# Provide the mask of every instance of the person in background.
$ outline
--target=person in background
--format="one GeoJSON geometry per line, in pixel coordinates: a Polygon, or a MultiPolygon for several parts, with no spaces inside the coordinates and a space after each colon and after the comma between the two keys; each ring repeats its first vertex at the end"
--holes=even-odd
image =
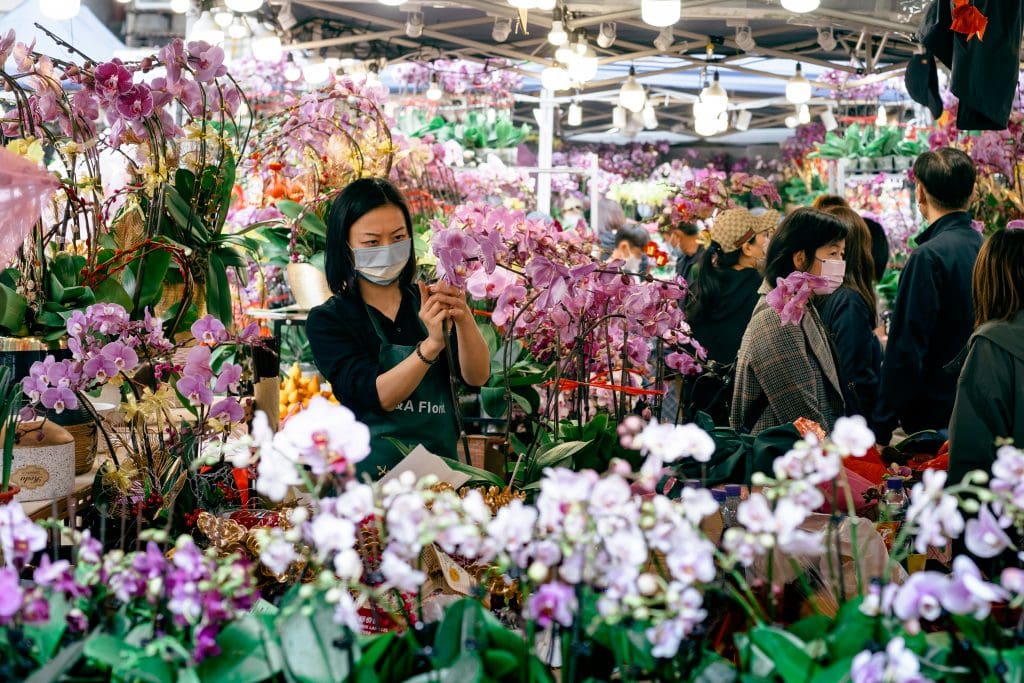
{"type": "Polygon", "coordinates": [[[615,236],[615,247],[610,257],[610,261],[620,260],[625,262],[623,267],[627,272],[637,274],[646,274],[646,268],[644,264],[645,258],[644,250],[649,240],[647,232],[638,226],[633,225],[622,227],[615,236]]]}
{"type": "Polygon", "coordinates": [[[574,229],[582,222],[586,225],[583,202],[578,197],[570,196],[563,201],[559,222],[564,230],[570,230],[574,229]]]}
{"type": "Polygon", "coordinates": [[[836,217],[848,228],[845,252],[845,274],[843,286],[826,298],[820,308],[822,320],[834,343],[848,415],[865,415],[869,421],[877,398],[883,352],[881,343],[875,332],[878,325],[875,267],[871,251],[872,239],[865,221],[850,208],[836,204],[825,211],[836,217]]]}
{"type": "Polygon", "coordinates": [[[450,374],[473,386],[483,386],[490,374],[490,352],[468,307],[465,292],[442,282],[432,285],[414,282],[416,265],[410,213],[399,191],[385,179],[366,178],[353,181],[336,198],[329,213],[325,270],[333,297],[308,313],[306,329],[315,363],[330,383],[336,398],[371,430],[371,454],[358,465],[358,473],[377,479],[404,457],[391,438],[412,446],[420,444],[440,456],[455,457],[458,434],[450,374]],[[446,348],[450,338],[453,365],[450,369],[446,348]]]}
{"type": "Polygon", "coordinates": [[[884,278],[890,257],[890,244],[886,233],[882,225],[876,220],[868,216],[862,216],[871,236],[871,251],[875,269],[875,278],[876,282],[881,282],[884,278]]]}
{"type": "Polygon", "coordinates": [[[833,208],[838,207],[850,209],[851,208],[849,204],[842,196],[824,194],[815,198],[814,202],[812,204],[812,208],[824,211],[833,208]]]}
{"type": "Polygon", "coordinates": [[[1008,230],[994,234],[981,249],[973,274],[976,329],[970,339],[965,363],[960,375],[950,425],[949,482],[958,483],[967,472],[976,469],[989,471],[994,460],[997,439],[1012,438],[1017,447],[1024,447],[1024,229],[1008,230]]]}
{"type": "Polygon", "coordinates": [[[695,264],[699,262],[705,251],[705,247],[701,242],[701,230],[699,226],[688,222],[681,222],[673,225],[669,230],[665,239],[675,252],[676,262],[676,275],[689,281],[691,272],[695,264]]]}
{"type": "MultiPolygon", "coordinates": [[[[782,223],[769,245],[764,283],[759,290],[761,296],[740,345],[730,420],[731,428],[756,434],[766,429],[789,423],[802,417],[813,420],[828,433],[845,410],[843,395],[835,360],[825,329],[813,305],[808,305],[799,324],[783,324],[780,316],[767,302],[765,297],[776,285],[778,278],[785,278],[797,270],[820,276],[827,264],[829,272],[835,270],[837,262],[842,262],[848,230],[842,222],[829,214],[810,208],[801,208],[789,215],[782,223]]],[[[830,286],[815,292],[821,295],[829,294],[842,283],[835,279],[830,286]]]]}
{"type": "Polygon", "coordinates": [[[879,396],[873,422],[879,444],[888,444],[898,424],[909,434],[924,430],[940,430],[948,427],[956,394],[957,371],[945,369],[960,357],[974,327],[974,305],[971,287],[972,273],[983,239],[972,226],[972,219],[967,209],[974,193],[976,170],[972,159],[959,149],[945,148],[921,154],[914,164],[917,203],[930,226],[917,238],[918,246],[909,258],[900,278],[883,364],[879,396]]]}
{"type": "Polygon", "coordinates": [[[745,331],[760,296],[758,291],[763,281],[763,271],[771,236],[779,222],[780,214],[772,210],[761,210],[757,214],[744,208],[732,208],[717,215],[709,231],[710,243],[696,269],[686,301],[686,315],[694,336],[708,352],[708,359],[727,365],[734,363],[745,331]]]}
{"type": "Polygon", "coordinates": [[[601,258],[607,260],[616,246],[616,236],[627,224],[627,219],[621,205],[616,201],[607,198],[599,201],[598,208],[598,221],[596,225],[598,240],[601,251],[601,258]]]}

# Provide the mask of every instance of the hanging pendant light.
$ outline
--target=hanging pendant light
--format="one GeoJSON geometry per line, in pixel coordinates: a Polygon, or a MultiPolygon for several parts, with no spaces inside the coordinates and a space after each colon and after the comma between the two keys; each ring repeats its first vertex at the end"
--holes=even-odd
{"type": "Polygon", "coordinates": [[[226,30],[234,22],[234,17],[233,12],[222,9],[214,11],[213,16],[214,22],[221,28],[226,30]]]}
{"type": "Polygon", "coordinates": [[[679,21],[681,14],[681,4],[680,0],[642,0],[641,7],[641,17],[644,22],[652,26],[659,27],[671,26],[679,21]]]}
{"type": "Polygon", "coordinates": [[[553,16],[552,25],[547,37],[549,43],[557,47],[561,46],[568,42],[569,38],[568,32],[566,31],[561,10],[555,9],[553,16]]]}
{"type": "Polygon", "coordinates": [[[567,125],[575,127],[582,125],[582,108],[580,104],[574,101],[570,105],[568,109],[567,120],[567,125]]]}
{"type": "Polygon", "coordinates": [[[785,118],[784,124],[788,128],[796,128],[799,123],[798,117],[794,115],[790,115],[785,118]]]}
{"type": "Polygon", "coordinates": [[[787,81],[786,90],[786,97],[789,102],[797,105],[806,103],[810,100],[812,92],[811,83],[804,77],[801,64],[797,62],[794,76],[787,81]]]}
{"type": "Polygon", "coordinates": [[[888,125],[888,117],[886,109],[883,104],[879,104],[877,111],[876,120],[875,122],[876,126],[883,127],[888,125]]]}
{"type": "Polygon", "coordinates": [[[81,4],[80,0],[39,0],[39,10],[45,17],[55,20],[69,20],[75,17],[79,14],[81,4]]]}
{"type": "Polygon", "coordinates": [[[224,42],[225,35],[224,32],[214,20],[210,11],[204,10],[193,25],[188,37],[188,41],[198,41],[205,42],[211,45],[218,45],[224,42]]]}
{"type": "Polygon", "coordinates": [[[820,5],[820,0],[781,0],[781,4],[784,9],[796,13],[807,13],[816,10],[820,5]]]}
{"type": "Polygon", "coordinates": [[[574,46],[575,56],[570,62],[571,68],[571,75],[575,81],[582,84],[593,80],[597,75],[599,65],[599,61],[596,53],[587,41],[584,35],[579,43],[574,46]]]}
{"type": "Polygon", "coordinates": [[[809,107],[806,103],[798,107],[797,114],[798,122],[803,125],[810,123],[811,119],[811,115],[809,107]]]}
{"type": "Polygon", "coordinates": [[[546,67],[541,74],[541,82],[543,87],[548,90],[555,91],[567,90],[572,87],[572,78],[566,69],[557,65],[546,67]]]}
{"type": "Polygon", "coordinates": [[[648,130],[653,130],[658,128],[658,120],[655,109],[649,101],[645,106],[642,113],[642,120],[644,128],[648,130]]]}
{"type": "Polygon", "coordinates": [[[713,112],[718,113],[725,112],[728,108],[729,101],[727,92],[720,84],[719,72],[716,70],[713,77],[712,85],[704,88],[700,94],[700,98],[709,108],[713,112]]]}
{"type": "Polygon", "coordinates": [[[431,82],[425,94],[427,99],[434,102],[439,101],[443,96],[443,91],[440,85],[438,74],[434,73],[431,78],[431,82]]]}
{"type": "Polygon", "coordinates": [[[643,110],[646,100],[646,94],[642,85],[637,81],[635,67],[630,66],[629,75],[619,91],[619,104],[627,110],[637,113],[643,110]]]}
{"type": "Polygon", "coordinates": [[[254,36],[251,42],[251,50],[254,58],[259,61],[272,62],[276,62],[280,61],[283,53],[283,49],[281,39],[277,34],[261,25],[258,25],[254,32],[254,36]]]}
{"type": "Polygon", "coordinates": [[[622,130],[627,126],[628,118],[628,111],[620,105],[613,108],[612,125],[615,128],[622,130]]]}
{"type": "Polygon", "coordinates": [[[302,69],[303,79],[312,85],[319,85],[324,83],[330,78],[331,68],[320,55],[316,55],[308,60],[302,69]]]}

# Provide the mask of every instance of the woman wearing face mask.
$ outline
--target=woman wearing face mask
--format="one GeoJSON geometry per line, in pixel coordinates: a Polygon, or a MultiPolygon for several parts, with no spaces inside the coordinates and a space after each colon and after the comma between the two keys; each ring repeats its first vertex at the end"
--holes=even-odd
{"type": "Polygon", "coordinates": [[[881,343],[875,332],[878,325],[875,266],[872,254],[872,238],[866,222],[850,208],[834,206],[825,210],[840,220],[848,229],[845,253],[845,266],[843,286],[827,297],[819,306],[822,320],[834,341],[840,377],[843,382],[847,414],[870,416],[876,403],[883,353],[881,343]]]}
{"type": "Polygon", "coordinates": [[[609,261],[624,261],[624,270],[630,273],[641,274],[646,273],[647,267],[644,249],[649,241],[649,237],[645,230],[638,226],[632,225],[621,228],[615,237],[615,248],[611,255],[609,261]]]}
{"type": "Polygon", "coordinates": [[[735,361],[741,340],[759,296],[758,289],[762,282],[762,272],[770,238],[780,219],[779,212],[764,209],[752,211],[742,208],[732,208],[717,215],[709,231],[711,241],[696,269],[686,302],[687,319],[692,329],[693,335],[707,350],[709,359],[727,365],[735,361]]]}
{"type": "Polygon", "coordinates": [[[458,436],[449,374],[451,370],[469,386],[482,386],[489,377],[489,350],[473,319],[463,291],[443,283],[429,286],[413,282],[416,272],[410,213],[399,192],[384,179],[360,179],[347,186],[336,199],[329,214],[325,271],[334,297],[309,312],[306,329],[314,359],[340,401],[371,429],[371,455],[360,464],[359,471],[377,479],[402,458],[400,450],[388,438],[410,445],[422,444],[433,453],[454,458],[458,436]],[[451,328],[453,367],[448,368],[445,327],[451,328]]]}
{"type": "MultiPolygon", "coordinates": [[[[844,414],[843,393],[827,332],[813,306],[809,304],[799,324],[783,324],[780,316],[761,295],[742,340],[738,355],[730,424],[735,429],[755,433],[805,417],[816,422],[830,432],[837,418],[844,414]]],[[[764,283],[758,292],[765,296],[775,287],[778,280],[799,271],[825,277],[830,284],[815,292],[821,295],[830,294],[842,284],[843,257],[848,228],[835,217],[817,210],[804,208],[796,211],[784,220],[769,244],[764,283]]]]}

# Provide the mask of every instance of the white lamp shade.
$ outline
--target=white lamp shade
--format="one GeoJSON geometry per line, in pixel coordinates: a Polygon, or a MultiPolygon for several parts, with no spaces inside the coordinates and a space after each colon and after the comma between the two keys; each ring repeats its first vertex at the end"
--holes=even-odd
{"type": "Polygon", "coordinates": [[[303,78],[309,83],[313,85],[318,85],[326,82],[330,76],[330,68],[324,60],[319,58],[314,58],[305,64],[302,69],[303,78]]]}
{"type": "Polygon", "coordinates": [[[225,0],[225,4],[227,8],[235,12],[244,13],[258,10],[263,4],[263,0],[225,0]]]}
{"type": "Polygon", "coordinates": [[[232,12],[224,10],[218,10],[213,13],[213,18],[216,24],[223,29],[227,29],[234,21],[234,16],[232,12]]]}
{"type": "Polygon", "coordinates": [[[786,97],[789,102],[797,105],[806,103],[810,100],[812,93],[811,83],[799,72],[789,79],[786,86],[786,97]]]}
{"type": "Polygon", "coordinates": [[[568,90],[572,85],[572,78],[567,70],[559,66],[549,66],[544,69],[541,74],[541,83],[545,89],[553,91],[568,90]]]}
{"type": "Polygon", "coordinates": [[[640,112],[646,104],[646,94],[642,85],[636,79],[633,75],[630,75],[624,83],[619,92],[619,104],[627,110],[636,113],[640,112]]]}
{"type": "Polygon", "coordinates": [[[617,106],[613,108],[612,126],[621,130],[626,127],[628,119],[628,112],[621,106],[617,106]]]}
{"type": "Polygon", "coordinates": [[[176,13],[180,14],[184,14],[188,12],[191,7],[191,0],[171,0],[170,5],[171,10],[176,13]]]}
{"type": "Polygon", "coordinates": [[[273,33],[268,32],[254,37],[251,43],[251,48],[254,58],[260,61],[276,62],[281,59],[283,52],[282,45],[280,37],[273,33]]]}
{"type": "Polygon", "coordinates": [[[555,59],[564,64],[568,64],[577,56],[571,44],[567,40],[567,42],[558,47],[558,48],[555,52],[555,59]]]}
{"type": "Polygon", "coordinates": [[[888,117],[887,112],[885,106],[880,104],[878,107],[876,118],[876,126],[884,126],[888,125],[888,117]]]}
{"type": "Polygon", "coordinates": [[[555,46],[561,46],[567,43],[569,37],[564,27],[563,21],[558,20],[554,20],[551,29],[548,35],[548,42],[555,46]]]}
{"type": "Polygon", "coordinates": [[[795,128],[799,123],[798,118],[794,115],[790,115],[785,118],[785,124],[787,128],[795,128]]]}
{"type": "Polygon", "coordinates": [[[427,90],[425,94],[427,99],[435,102],[440,100],[443,96],[443,91],[437,82],[432,82],[427,90]]]}
{"type": "Polygon", "coordinates": [[[702,90],[700,97],[703,102],[707,105],[710,111],[717,113],[726,112],[729,102],[728,95],[717,81],[710,86],[702,90]]]}
{"type": "Polygon", "coordinates": [[[721,132],[720,125],[717,118],[709,116],[703,116],[695,119],[694,124],[694,130],[700,137],[709,137],[721,132]]]}
{"type": "Polygon", "coordinates": [[[652,26],[659,27],[671,26],[679,21],[681,14],[681,4],[680,0],[642,0],[641,7],[641,17],[644,22],[652,26]]]}
{"type": "Polygon", "coordinates": [[[189,41],[203,41],[211,45],[218,45],[223,43],[225,35],[223,30],[217,24],[209,11],[203,11],[192,27],[188,37],[189,41]]]}
{"type": "Polygon", "coordinates": [[[80,0],[39,0],[39,8],[41,13],[49,19],[58,20],[68,20],[77,16],[80,10],[80,0]]]}
{"type": "Polygon", "coordinates": [[[577,82],[582,83],[586,83],[594,79],[597,75],[599,64],[598,58],[593,49],[588,47],[586,53],[575,58],[571,64],[571,77],[577,82]]]}
{"type": "Polygon", "coordinates": [[[810,123],[811,119],[811,115],[810,110],[808,105],[804,104],[799,106],[798,111],[798,120],[800,124],[806,124],[810,123]]]}
{"type": "Polygon", "coordinates": [[[227,36],[235,40],[240,40],[246,38],[249,34],[248,28],[243,23],[235,22],[230,25],[227,29],[227,36]]]}
{"type": "Polygon", "coordinates": [[[642,114],[642,119],[645,130],[655,130],[658,126],[658,121],[655,109],[649,102],[644,108],[642,114]]]}
{"type": "Polygon", "coordinates": [[[535,8],[544,11],[550,11],[554,9],[558,0],[535,0],[534,4],[535,8]]]}
{"type": "Polygon", "coordinates": [[[820,0],[781,0],[781,4],[784,9],[796,13],[805,13],[815,11],[820,5],[820,0]]]}
{"type": "Polygon", "coordinates": [[[578,126],[582,124],[582,106],[578,103],[574,102],[568,107],[567,124],[570,126],[578,126]]]}

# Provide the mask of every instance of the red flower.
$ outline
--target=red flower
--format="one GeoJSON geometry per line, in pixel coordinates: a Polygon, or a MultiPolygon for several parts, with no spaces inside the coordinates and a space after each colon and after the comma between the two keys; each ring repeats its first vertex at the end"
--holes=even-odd
{"type": "Polygon", "coordinates": [[[951,28],[954,32],[965,34],[968,41],[975,36],[981,41],[987,27],[988,20],[976,7],[971,4],[971,0],[954,0],[953,20],[951,28]]]}

